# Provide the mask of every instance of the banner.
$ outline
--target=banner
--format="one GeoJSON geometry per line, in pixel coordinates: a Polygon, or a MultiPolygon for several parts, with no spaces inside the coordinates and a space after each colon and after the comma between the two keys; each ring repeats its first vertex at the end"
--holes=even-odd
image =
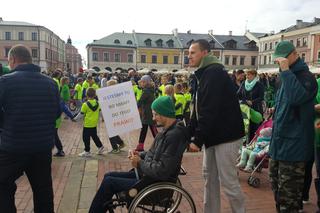
{"type": "Polygon", "coordinates": [[[142,128],[141,122],[134,93],[131,81],[103,88],[97,90],[97,94],[99,102],[108,134],[109,137],[111,137],[125,133],[127,133],[133,130],[142,128]]]}

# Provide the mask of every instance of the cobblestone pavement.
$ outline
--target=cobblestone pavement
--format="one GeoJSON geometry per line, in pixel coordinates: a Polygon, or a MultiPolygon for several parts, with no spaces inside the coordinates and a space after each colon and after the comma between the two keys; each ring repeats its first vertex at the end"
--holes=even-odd
{"type": "MultiPolygon", "coordinates": [[[[83,144],[81,139],[82,133],[82,122],[74,123],[68,120],[64,120],[62,126],[59,130],[59,134],[65,150],[66,156],[62,158],[53,158],[52,169],[54,193],[55,212],[60,213],[82,213],[87,212],[93,197],[106,171],[120,170],[124,171],[130,169],[127,158],[128,145],[120,154],[109,154],[106,152],[104,156],[93,155],[93,157],[87,159],[79,157],[77,154],[83,151],[83,144]]],[[[243,191],[245,195],[247,212],[257,212],[262,213],[275,212],[274,203],[267,176],[267,170],[263,170],[261,174],[257,174],[261,180],[261,185],[258,189],[247,185],[248,174],[240,172],[239,177],[243,191]]],[[[183,161],[183,166],[188,171],[187,175],[180,177],[183,187],[192,195],[197,207],[197,212],[203,212],[202,204],[203,200],[203,179],[201,173],[202,153],[185,153],[183,161]]],[[[32,192],[26,176],[23,176],[17,180],[16,205],[19,213],[29,213],[33,212],[32,192]]],[[[311,199],[311,203],[305,205],[305,212],[315,212],[316,208],[316,198],[314,189],[312,184],[310,195],[311,199]]],[[[107,137],[104,124],[100,123],[98,130],[98,134],[106,147],[110,151],[111,147],[107,137]]],[[[137,130],[128,135],[121,136],[126,142],[131,141],[134,147],[138,141],[139,131],[137,130]]],[[[227,199],[223,194],[222,196],[222,206],[223,212],[231,212],[227,199]]],[[[146,143],[146,148],[150,147],[152,140],[152,135],[148,132],[146,143]]],[[[94,153],[97,150],[93,142],[90,147],[94,153]]],[[[126,213],[126,210],[121,211],[126,213]]]]}

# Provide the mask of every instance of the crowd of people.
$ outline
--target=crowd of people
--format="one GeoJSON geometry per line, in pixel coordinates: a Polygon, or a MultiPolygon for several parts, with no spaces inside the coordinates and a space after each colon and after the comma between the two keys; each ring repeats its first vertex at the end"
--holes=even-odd
{"type": "MultiPolygon", "coordinates": [[[[245,212],[244,196],[238,179],[237,168],[250,173],[254,168],[255,157],[268,146],[267,152],[270,157],[269,174],[277,212],[297,212],[303,209],[303,204],[309,202],[309,192],[312,180],[312,165],[316,162],[317,173],[319,177],[320,141],[320,93],[317,88],[320,83],[309,70],[307,65],[301,60],[292,44],[286,41],[280,42],[275,49],[274,58],[281,71],[277,74],[258,74],[256,70],[238,70],[229,75],[223,65],[210,51],[209,42],[200,39],[192,43],[189,49],[189,65],[198,69],[191,76],[176,76],[172,74],[156,75],[154,71],[141,76],[134,68],[127,69],[127,73],[79,74],[75,76],[67,75],[58,69],[46,76],[40,73],[40,68],[32,63],[29,50],[21,45],[14,46],[9,53],[10,74],[4,75],[0,78],[0,124],[1,132],[0,155],[0,167],[3,171],[0,176],[0,208],[8,212],[15,212],[14,195],[16,189],[15,180],[25,172],[28,177],[34,193],[34,212],[53,212],[53,198],[51,168],[51,152],[54,144],[57,150],[53,156],[60,157],[66,156],[58,133],[63,117],[76,122],[82,119],[83,125],[82,139],[85,147],[83,152],[79,153],[79,157],[90,157],[90,139],[92,138],[98,149],[97,154],[101,155],[105,152],[105,148],[97,133],[97,126],[100,120],[100,106],[96,94],[96,89],[131,80],[139,111],[142,125],[136,149],[129,155],[132,166],[138,170],[141,177],[146,177],[156,180],[164,180],[170,177],[177,177],[177,171],[180,166],[184,148],[192,152],[203,151],[204,201],[204,212],[221,212],[220,186],[229,200],[232,212],[245,212]],[[247,147],[261,124],[268,113],[272,113],[273,126],[262,130],[255,147],[247,147]],[[155,140],[150,150],[145,150],[144,144],[149,127],[155,140]],[[246,131],[243,104],[252,118],[247,121],[249,131],[246,131]],[[164,143],[170,143],[174,148],[167,146],[159,152],[164,143]],[[241,149],[240,161],[236,162],[239,155],[241,149]]],[[[113,194],[130,188],[137,182],[132,171],[121,173],[107,173],[93,201],[90,212],[102,212],[106,210],[101,205],[112,198],[113,194]]],[[[109,153],[118,154],[125,144],[119,135],[109,138],[112,149],[109,153]]],[[[320,198],[320,180],[315,178],[315,188],[320,198]]]]}

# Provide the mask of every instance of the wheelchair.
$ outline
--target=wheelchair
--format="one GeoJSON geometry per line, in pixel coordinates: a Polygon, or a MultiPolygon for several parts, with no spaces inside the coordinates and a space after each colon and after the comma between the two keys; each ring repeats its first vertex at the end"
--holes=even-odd
{"type": "MultiPolygon", "coordinates": [[[[128,191],[121,192],[115,195],[115,198],[109,202],[105,204],[105,210],[110,213],[114,213],[117,207],[127,208],[128,213],[148,213],[181,213],[185,212],[192,213],[196,213],[196,207],[194,202],[190,194],[184,189],[183,190],[179,177],[175,180],[163,182],[153,182],[152,180],[142,179],[139,181],[128,191]]],[[[181,166],[180,175],[184,175],[186,174],[185,170],[181,166]]]]}

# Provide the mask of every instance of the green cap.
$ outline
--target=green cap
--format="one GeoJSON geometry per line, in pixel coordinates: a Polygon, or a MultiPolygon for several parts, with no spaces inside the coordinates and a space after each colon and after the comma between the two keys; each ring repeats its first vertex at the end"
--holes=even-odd
{"type": "Polygon", "coordinates": [[[293,44],[289,41],[281,41],[280,44],[279,42],[275,48],[275,52],[273,54],[273,59],[280,58],[278,57],[283,57],[285,58],[291,53],[295,50],[295,48],[293,44]]]}
{"type": "Polygon", "coordinates": [[[153,101],[153,102],[151,106],[152,110],[153,110],[159,114],[163,116],[171,118],[175,118],[175,109],[174,104],[171,97],[167,96],[162,96],[153,101]]]}

